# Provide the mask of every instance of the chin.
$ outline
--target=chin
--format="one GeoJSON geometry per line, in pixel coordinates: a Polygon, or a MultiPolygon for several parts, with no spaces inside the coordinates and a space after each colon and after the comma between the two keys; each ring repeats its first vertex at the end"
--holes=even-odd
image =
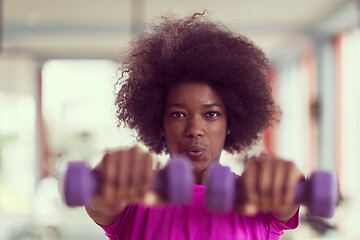
{"type": "Polygon", "coordinates": [[[194,171],[197,172],[201,172],[203,171],[208,167],[209,163],[208,161],[194,160],[192,160],[192,164],[194,168],[194,171]]]}

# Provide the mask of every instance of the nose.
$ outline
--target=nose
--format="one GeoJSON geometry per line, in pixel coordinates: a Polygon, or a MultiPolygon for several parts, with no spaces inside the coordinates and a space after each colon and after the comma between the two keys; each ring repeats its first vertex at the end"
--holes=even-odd
{"type": "Polygon", "coordinates": [[[195,138],[196,137],[200,137],[204,135],[205,134],[204,125],[203,119],[199,116],[195,116],[188,119],[186,130],[186,136],[195,138]]]}

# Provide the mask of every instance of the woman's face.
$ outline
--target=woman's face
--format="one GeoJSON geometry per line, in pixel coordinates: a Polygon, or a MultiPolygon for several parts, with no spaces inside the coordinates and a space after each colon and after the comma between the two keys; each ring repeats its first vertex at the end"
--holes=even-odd
{"type": "Polygon", "coordinates": [[[164,134],[170,155],[185,154],[191,159],[195,173],[202,173],[211,161],[219,161],[226,137],[227,127],[227,118],[225,106],[221,98],[207,83],[194,82],[177,83],[169,89],[165,105],[163,120],[164,134]]]}

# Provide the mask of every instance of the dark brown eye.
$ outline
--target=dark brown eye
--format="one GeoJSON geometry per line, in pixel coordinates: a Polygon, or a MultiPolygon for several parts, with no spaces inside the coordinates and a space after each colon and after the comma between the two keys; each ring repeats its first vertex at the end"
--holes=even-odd
{"type": "Polygon", "coordinates": [[[170,115],[171,117],[176,118],[183,118],[187,116],[183,113],[181,112],[180,112],[172,112],[170,115]]]}
{"type": "Polygon", "coordinates": [[[220,113],[216,112],[207,112],[205,115],[206,117],[211,118],[216,118],[220,116],[220,113]]]}

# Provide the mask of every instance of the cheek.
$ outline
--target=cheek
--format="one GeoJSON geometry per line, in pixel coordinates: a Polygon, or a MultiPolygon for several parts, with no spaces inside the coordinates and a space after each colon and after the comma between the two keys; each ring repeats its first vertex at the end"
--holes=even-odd
{"type": "Polygon", "coordinates": [[[180,125],[178,124],[171,124],[167,123],[169,124],[164,124],[164,128],[165,136],[167,136],[167,140],[168,138],[169,140],[175,138],[175,139],[179,137],[181,134],[182,129],[180,125]]]}
{"type": "Polygon", "coordinates": [[[179,139],[181,139],[181,131],[179,127],[176,127],[172,125],[166,124],[164,126],[165,140],[167,145],[170,152],[176,152],[178,144],[179,139]]]}
{"type": "Polygon", "coordinates": [[[166,143],[169,153],[172,154],[180,153],[181,151],[181,146],[178,142],[178,138],[176,138],[172,136],[165,136],[166,143]]]}
{"type": "Polygon", "coordinates": [[[214,131],[212,135],[213,135],[213,140],[216,144],[218,147],[222,149],[225,142],[226,136],[227,135],[226,130],[227,132],[226,124],[220,124],[216,127],[215,127],[214,131]]]}

